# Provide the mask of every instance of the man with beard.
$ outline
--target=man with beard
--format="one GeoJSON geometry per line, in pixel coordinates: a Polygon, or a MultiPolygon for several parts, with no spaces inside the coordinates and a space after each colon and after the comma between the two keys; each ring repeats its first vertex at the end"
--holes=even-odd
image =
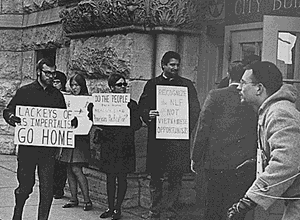
{"type": "Polygon", "coordinates": [[[255,180],[243,197],[229,208],[227,215],[229,220],[241,220],[246,213],[258,205],[262,206],[266,211],[276,200],[285,200],[284,214],[281,220],[292,220],[299,219],[300,213],[300,159],[300,114],[295,105],[298,91],[291,85],[283,83],[282,73],[275,64],[267,61],[262,62],[258,61],[248,67],[243,75],[238,88],[241,94],[241,101],[249,103],[258,114],[258,142],[257,165],[257,176],[255,180]]]}
{"type": "Polygon", "coordinates": [[[177,198],[181,188],[181,183],[184,172],[189,172],[190,156],[190,137],[198,118],[200,110],[200,105],[197,96],[196,89],[191,81],[178,75],[180,62],[180,56],[177,52],[169,51],[162,56],[161,65],[163,71],[161,75],[149,80],[145,86],[139,101],[140,112],[143,120],[148,125],[148,138],[147,155],[146,170],[151,176],[150,186],[152,201],[152,206],[149,214],[143,217],[149,219],[158,219],[161,213],[171,207],[177,198]],[[175,86],[186,87],[188,91],[189,131],[189,140],[177,139],[156,139],[156,118],[160,116],[160,113],[157,109],[156,103],[157,99],[156,95],[157,85],[168,86],[175,86]],[[165,173],[167,173],[168,179],[168,191],[163,199],[162,193],[163,182],[165,173]]]}
{"type": "MultiPolygon", "coordinates": [[[[38,220],[47,220],[48,218],[53,198],[53,173],[55,161],[55,157],[57,153],[58,148],[54,147],[30,146],[19,145],[17,174],[18,186],[15,190],[15,205],[14,209],[13,220],[21,220],[24,206],[26,201],[31,193],[32,193],[35,182],[35,170],[37,169],[39,180],[39,186],[40,198],[38,212],[38,220]]],[[[37,64],[36,70],[37,72],[37,79],[33,82],[18,89],[15,95],[11,100],[3,112],[3,116],[6,122],[12,126],[16,126],[16,123],[20,123],[21,119],[15,115],[16,105],[25,106],[59,108],[66,108],[65,100],[61,92],[52,86],[55,75],[56,68],[54,63],[46,59],[41,59],[37,64]]]]}

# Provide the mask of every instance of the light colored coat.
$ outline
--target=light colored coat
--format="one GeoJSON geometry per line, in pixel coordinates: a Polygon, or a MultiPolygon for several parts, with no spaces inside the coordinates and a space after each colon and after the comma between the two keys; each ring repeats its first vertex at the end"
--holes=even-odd
{"type": "MultiPolygon", "coordinates": [[[[263,149],[264,155],[263,171],[256,179],[246,194],[252,200],[265,209],[267,209],[278,199],[300,197],[300,175],[296,176],[300,171],[300,112],[296,109],[295,104],[297,96],[297,90],[291,85],[283,85],[281,89],[264,101],[264,102],[259,109],[258,131],[259,147],[263,149]]],[[[286,213],[290,206],[286,206],[285,215],[289,215],[289,218],[282,217],[284,219],[297,219],[300,217],[286,213]]],[[[300,210],[293,210],[294,213],[299,213],[300,210]]],[[[299,200],[288,200],[297,202],[299,200]]]]}

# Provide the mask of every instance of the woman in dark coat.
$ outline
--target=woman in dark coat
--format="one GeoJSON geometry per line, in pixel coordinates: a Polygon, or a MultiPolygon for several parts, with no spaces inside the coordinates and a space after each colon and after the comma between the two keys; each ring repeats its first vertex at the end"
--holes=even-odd
{"type": "MultiPolygon", "coordinates": [[[[106,173],[107,179],[106,183],[108,200],[108,210],[101,214],[99,218],[107,218],[112,217],[113,220],[121,218],[121,206],[127,190],[127,174],[135,171],[135,162],[136,158],[135,154],[134,135],[135,131],[141,127],[142,123],[139,116],[137,103],[133,100],[131,100],[127,105],[130,110],[130,127],[122,126],[99,126],[100,138],[100,150],[101,148],[99,167],[100,171],[106,173]],[[117,200],[115,204],[115,197],[116,187],[117,189],[117,200]]],[[[113,74],[109,77],[108,82],[111,92],[116,93],[126,93],[126,88],[127,84],[125,78],[120,74],[113,74]]]]}
{"type": "MultiPolygon", "coordinates": [[[[63,208],[69,208],[73,207],[78,206],[78,199],[77,197],[78,183],[84,198],[84,203],[83,207],[84,211],[88,211],[92,209],[92,203],[90,199],[89,192],[88,181],[86,177],[83,173],[83,167],[87,167],[90,159],[90,135],[75,135],[75,149],[63,148],[61,157],[61,161],[67,163],[67,173],[68,181],[71,193],[71,197],[70,201],[63,206],[63,208]]],[[[88,95],[88,91],[85,79],[81,74],[77,74],[70,78],[70,83],[71,91],[73,95],[88,95]]]]}

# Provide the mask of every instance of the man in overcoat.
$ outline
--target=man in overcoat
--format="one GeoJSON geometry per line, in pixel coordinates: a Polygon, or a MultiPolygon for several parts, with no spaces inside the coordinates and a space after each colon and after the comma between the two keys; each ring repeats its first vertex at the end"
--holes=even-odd
{"type": "Polygon", "coordinates": [[[245,72],[238,88],[241,94],[241,101],[250,103],[258,114],[258,143],[257,166],[257,176],[255,180],[243,197],[228,210],[228,220],[240,220],[242,216],[258,204],[266,210],[277,200],[285,200],[285,205],[282,220],[292,220],[299,219],[300,215],[300,137],[300,114],[295,105],[298,91],[292,85],[284,84],[281,71],[271,62],[265,61],[251,64],[245,72]]]}
{"type": "Polygon", "coordinates": [[[251,106],[246,103],[241,103],[238,87],[241,78],[244,72],[244,64],[240,61],[235,61],[230,64],[228,72],[229,82],[229,86],[221,89],[214,89],[209,92],[203,105],[198,123],[198,129],[195,138],[194,149],[192,155],[192,160],[195,164],[195,169],[199,168],[204,165],[204,172],[207,182],[206,209],[204,219],[224,220],[226,217],[227,210],[233,202],[244,194],[251,183],[255,178],[255,166],[253,166],[252,172],[241,173],[238,177],[236,168],[245,161],[255,158],[257,145],[256,143],[257,139],[256,131],[257,119],[256,114],[251,106]]]}
{"type": "Polygon", "coordinates": [[[145,86],[139,101],[140,112],[143,120],[148,125],[148,140],[146,170],[151,176],[150,184],[152,199],[152,207],[148,217],[150,219],[155,219],[159,218],[160,214],[173,204],[179,193],[181,186],[182,177],[184,172],[189,172],[190,156],[190,137],[199,115],[200,110],[200,106],[197,95],[196,89],[191,81],[178,75],[180,62],[181,59],[179,54],[172,51],[168,51],[163,56],[161,60],[162,74],[148,81],[145,86]],[[156,139],[156,119],[159,115],[156,104],[156,89],[157,85],[176,86],[186,87],[188,91],[189,130],[189,140],[173,139],[156,139]],[[162,187],[165,173],[168,173],[168,181],[169,183],[168,192],[165,198],[162,197],[162,187]]]}

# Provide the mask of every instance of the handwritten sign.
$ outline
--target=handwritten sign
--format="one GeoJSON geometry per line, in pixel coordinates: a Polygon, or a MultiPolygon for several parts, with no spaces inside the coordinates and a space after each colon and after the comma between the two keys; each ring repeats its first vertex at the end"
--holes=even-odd
{"type": "Polygon", "coordinates": [[[88,117],[88,112],[87,108],[88,104],[92,102],[94,97],[90,96],[80,96],[68,95],[64,95],[65,100],[67,107],[68,110],[71,110],[72,114],[72,118],[77,117],[78,123],[78,127],[74,130],[75,134],[80,135],[87,135],[89,132],[91,128],[93,123],[88,117]]]}
{"type": "Polygon", "coordinates": [[[20,106],[16,106],[16,116],[21,117],[21,123],[16,125],[15,131],[14,142],[16,144],[51,147],[57,147],[74,148],[74,129],[71,128],[71,112],[65,109],[45,108],[38,107],[20,106]]]}
{"type": "Polygon", "coordinates": [[[157,98],[157,110],[159,111],[159,115],[156,119],[156,139],[189,139],[189,122],[188,99],[188,92],[187,87],[171,86],[157,86],[156,90],[157,98]]]}
{"type": "Polygon", "coordinates": [[[97,94],[93,94],[94,100],[94,109],[93,114],[94,124],[97,125],[105,125],[126,126],[130,126],[130,113],[129,109],[127,105],[130,100],[130,94],[124,93],[99,93],[97,94]]]}

